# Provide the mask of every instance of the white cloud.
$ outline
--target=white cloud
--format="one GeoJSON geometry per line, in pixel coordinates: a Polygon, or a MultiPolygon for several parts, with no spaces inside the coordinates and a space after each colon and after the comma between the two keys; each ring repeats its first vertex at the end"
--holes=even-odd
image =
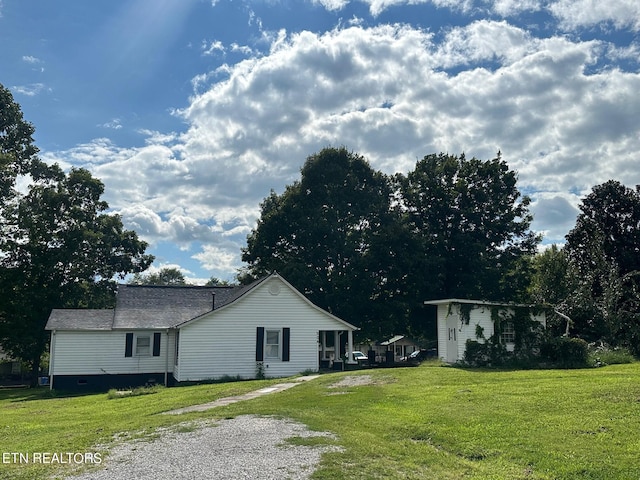
{"type": "Polygon", "coordinates": [[[231,250],[214,245],[204,245],[202,251],[192,256],[192,258],[200,261],[204,269],[211,271],[230,273],[236,272],[237,268],[237,256],[236,245],[232,245],[232,250],[231,250]]]}
{"type": "Polygon", "coordinates": [[[538,42],[532,38],[528,33],[520,28],[510,25],[506,21],[500,22],[481,20],[465,26],[453,28],[446,34],[444,42],[438,47],[438,63],[445,68],[450,68],[455,66],[477,64],[481,62],[500,61],[502,65],[510,64],[522,58],[536,49],[538,42]]]}
{"type": "Polygon", "coordinates": [[[359,0],[363,3],[368,4],[371,15],[376,16],[391,7],[406,5],[414,5],[431,3],[432,4],[439,8],[447,8],[464,12],[471,10],[474,4],[474,0],[359,0]]]}
{"type": "Polygon", "coordinates": [[[217,40],[215,41],[207,42],[205,39],[202,43],[201,48],[203,55],[208,56],[214,55],[218,52],[224,54],[226,49],[225,48],[221,41],[217,40]]]}
{"type": "Polygon", "coordinates": [[[349,0],[313,0],[313,3],[322,5],[324,8],[330,11],[340,10],[346,6],[349,2],[349,0]]]}
{"type": "Polygon", "coordinates": [[[494,0],[493,3],[492,10],[503,17],[509,17],[528,11],[538,11],[542,10],[544,3],[542,0],[494,0]]]}
{"type": "Polygon", "coordinates": [[[544,235],[543,242],[560,244],[564,242],[565,235],[575,226],[575,222],[579,211],[578,206],[581,200],[579,196],[570,193],[552,192],[536,192],[536,198],[531,205],[531,211],[534,216],[532,228],[540,232],[544,235]]]}
{"type": "Polygon", "coordinates": [[[123,127],[119,118],[114,118],[114,119],[110,121],[100,125],[97,125],[101,127],[109,129],[118,130],[122,129],[123,127]]]}
{"type": "Polygon", "coordinates": [[[32,84],[17,86],[13,86],[11,89],[16,93],[31,97],[35,96],[39,94],[44,91],[51,91],[42,83],[32,83],[32,84]]]}
{"type": "Polygon", "coordinates": [[[430,32],[403,25],[384,25],[371,28],[353,27],[322,33],[279,31],[267,52],[223,67],[193,83],[199,86],[188,107],[179,112],[189,128],[179,135],[145,131],[148,144],[135,148],[119,148],[104,138],[46,158],[50,161],[61,158],[69,165],[87,166],[107,184],[106,197],[113,208],[122,214],[128,228],[135,228],[146,240],[173,242],[185,249],[202,248],[191,256],[208,269],[229,272],[239,265],[240,247],[257,218],[259,202],[273,189],[279,191],[299,177],[299,169],[307,156],[328,145],[343,145],[367,157],[374,167],[386,172],[407,171],[425,154],[441,151],[489,159],[502,149],[503,156],[519,173],[520,187],[532,192],[535,227],[546,232],[548,238],[562,238],[575,219],[576,197],[594,185],[614,177],[631,186],[640,182],[636,153],[640,151],[640,131],[637,121],[640,110],[640,73],[593,66],[609,64],[617,51],[598,41],[585,42],[561,36],[539,39],[508,23],[483,20],[451,29],[439,40],[430,32]]]}
{"type": "Polygon", "coordinates": [[[609,0],[605,1],[591,0],[559,0],[550,3],[548,7],[552,14],[557,17],[564,28],[575,29],[581,27],[589,27],[603,23],[610,23],[617,29],[629,27],[635,31],[640,30],[640,3],[636,0],[609,0]]]}
{"type": "Polygon", "coordinates": [[[41,63],[41,60],[35,57],[31,56],[23,56],[22,59],[24,62],[32,64],[37,64],[41,63]]]}
{"type": "MultiPolygon", "coordinates": [[[[367,5],[372,16],[377,17],[384,11],[394,7],[429,4],[439,8],[445,8],[463,13],[489,11],[506,18],[514,17],[524,12],[549,12],[558,19],[562,28],[573,30],[583,27],[590,27],[603,24],[610,24],[619,29],[628,27],[635,31],[640,30],[640,3],[636,0],[610,0],[606,1],[592,0],[357,0],[367,5]]],[[[313,0],[313,3],[321,5],[329,11],[341,10],[348,4],[350,0],[313,0]]]]}

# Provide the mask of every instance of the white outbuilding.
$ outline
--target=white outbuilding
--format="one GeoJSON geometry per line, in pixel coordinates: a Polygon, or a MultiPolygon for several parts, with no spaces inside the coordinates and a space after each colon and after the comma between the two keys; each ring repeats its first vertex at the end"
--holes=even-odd
{"type": "Polygon", "coordinates": [[[438,355],[441,360],[448,363],[454,363],[464,360],[467,340],[477,341],[482,344],[496,332],[495,328],[496,320],[500,323],[499,341],[506,347],[507,351],[513,351],[516,343],[516,329],[514,323],[514,315],[516,311],[526,311],[530,319],[546,327],[546,319],[545,312],[541,309],[533,306],[491,302],[487,301],[458,299],[452,299],[425,301],[424,305],[433,305],[437,307],[437,321],[438,355]]]}

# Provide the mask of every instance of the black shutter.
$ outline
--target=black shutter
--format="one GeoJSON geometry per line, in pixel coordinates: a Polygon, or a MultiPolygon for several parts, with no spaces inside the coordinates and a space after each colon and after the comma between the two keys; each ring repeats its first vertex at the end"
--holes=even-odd
{"type": "Polygon", "coordinates": [[[125,357],[132,357],[133,351],[133,333],[126,333],[125,352],[125,357]]]}
{"type": "Polygon", "coordinates": [[[160,356],[160,351],[161,333],[157,332],[154,333],[153,342],[153,356],[160,356]]]}
{"type": "Polygon", "coordinates": [[[257,327],[256,344],[256,361],[263,361],[264,357],[264,337],[265,331],[264,327],[257,327]]]}
{"type": "Polygon", "coordinates": [[[282,350],[282,361],[286,361],[286,362],[290,361],[290,328],[283,328],[282,334],[283,340],[282,338],[283,343],[282,350]]]}

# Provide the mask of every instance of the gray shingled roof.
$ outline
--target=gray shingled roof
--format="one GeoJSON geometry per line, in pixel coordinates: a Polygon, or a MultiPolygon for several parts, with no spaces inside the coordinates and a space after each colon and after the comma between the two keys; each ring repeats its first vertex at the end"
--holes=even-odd
{"type": "Polygon", "coordinates": [[[110,330],[112,326],[114,314],[114,309],[103,309],[99,310],[93,309],[53,309],[45,327],[46,330],[110,330]]]}
{"type": "Polygon", "coordinates": [[[159,286],[119,285],[113,329],[155,328],[169,328],[209,312],[213,309],[215,293],[215,304],[216,308],[232,294],[233,287],[159,286]]]}
{"type": "Polygon", "coordinates": [[[58,309],[52,311],[45,329],[50,330],[99,330],[122,329],[165,329],[177,326],[211,311],[217,309],[233,302],[260,283],[269,277],[265,277],[249,285],[230,287],[174,286],[159,286],[118,284],[115,310],[106,310],[58,309]]]}

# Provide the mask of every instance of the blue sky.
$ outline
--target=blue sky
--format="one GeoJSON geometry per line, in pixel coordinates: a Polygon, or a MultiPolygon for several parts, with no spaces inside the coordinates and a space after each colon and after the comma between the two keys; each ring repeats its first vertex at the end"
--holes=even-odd
{"type": "Polygon", "coordinates": [[[561,242],[574,224],[580,199],[595,185],[612,178],[632,187],[640,183],[640,2],[633,0],[321,0],[310,1],[140,0],[100,2],[70,1],[0,0],[0,82],[12,91],[25,116],[36,128],[36,141],[43,159],[66,167],[86,167],[106,184],[105,200],[149,245],[157,259],[153,267],[178,266],[193,283],[215,277],[232,280],[240,261],[240,251],[259,214],[259,204],[272,188],[279,193],[297,178],[306,157],[326,146],[344,146],[366,157],[374,167],[388,173],[410,171],[419,157],[440,151],[489,159],[499,151],[519,176],[519,188],[533,198],[534,229],[544,234],[546,243],[561,242]]]}

